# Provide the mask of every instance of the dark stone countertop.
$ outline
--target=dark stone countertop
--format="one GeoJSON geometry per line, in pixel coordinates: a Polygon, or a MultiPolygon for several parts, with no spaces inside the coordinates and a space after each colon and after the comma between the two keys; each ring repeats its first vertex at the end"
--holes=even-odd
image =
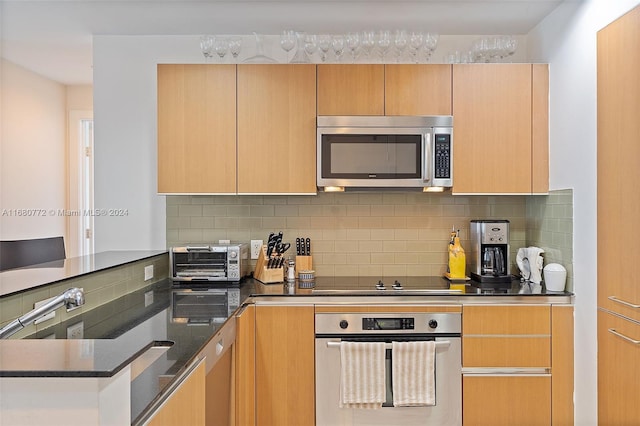
{"type": "Polygon", "coordinates": [[[159,255],[167,252],[167,250],[125,250],[123,251],[109,251],[83,256],[74,257],[0,272],[0,297],[7,296],[26,291],[42,286],[48,285],[68,279],[119,266],[159,255]]]}

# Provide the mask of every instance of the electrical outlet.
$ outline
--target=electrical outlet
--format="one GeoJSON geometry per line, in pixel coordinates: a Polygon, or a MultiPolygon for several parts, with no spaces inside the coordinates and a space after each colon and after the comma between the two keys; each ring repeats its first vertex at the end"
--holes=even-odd
{"type": "Polygon", "coordinates": [[[251,240],[251,259],[258,259],[259,255],[261,249],[263,244],[263,240],[251,240]]]}
{"type": "Polygon", "coordinates": [[[74,324],[67,327],[67,339],[83,339],[84,330],[84,326],[83,321],[74,324]]]}
{"type": "Polygon", "coordinates": [[[149,290],[151,291],[147,291],[144,295],[145,299],[145,307],[149,306],[149,305],[153,304],[154,296],[153,290],[149,290]]]}
{"type": "Polygon", "coordinates": [[[220,241],[219,239],[219,244],[230,244],[230,240],[226,239],[221,239],[220,241]]]}
{"type": "Polygon", "coordinates": [[[145,281],[153,279],[154,275],[154,267],[153,265],[149,265],[144,267],[144,279],[145,281]]]}

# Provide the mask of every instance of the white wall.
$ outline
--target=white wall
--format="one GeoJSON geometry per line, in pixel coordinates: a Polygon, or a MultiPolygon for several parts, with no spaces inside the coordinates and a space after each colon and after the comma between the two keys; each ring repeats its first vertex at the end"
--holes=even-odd
{"type": "Polygon", "coordinates": [[[528,43],[531,61],[550,62],[550,189],[574,188],[574,290],[576,294],[575,317],[575,415],[575,425],[597,425],[597,342],[596,338],[597,316],[596,246],[597,242],[596,191],[597,174],[596,164],[596,37],[597,31],[638,4],[638,0],[590,0],[583,3],[571,2],[564,3],[531,32],[528,43]]]}
{"type": "Polygon", "coordinates": [[[65,86],[52,81],[5,60],[2,60],[1,87],[2,114],[1,119],[0,166],[0,239],[7,240],[59,236],[65,234],[65,218],[50,212],[65,208],[65,165],[66,101],[65,86]],[[32,216],[16,216],[23,209],[32,216]]]}

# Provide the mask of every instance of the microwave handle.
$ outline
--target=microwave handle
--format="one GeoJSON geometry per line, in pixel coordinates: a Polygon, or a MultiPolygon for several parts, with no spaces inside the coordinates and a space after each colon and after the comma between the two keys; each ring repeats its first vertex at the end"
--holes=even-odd
{"type": "Polygon", "coordinates": [[[423,136],[423,144],[422,148],[423,158],[423,163],[422,178],[424,182],[430,182],[431,178],[431,173],[432,151],[432,144],[431,140],[432,132],[426,132],[423,136]]]}

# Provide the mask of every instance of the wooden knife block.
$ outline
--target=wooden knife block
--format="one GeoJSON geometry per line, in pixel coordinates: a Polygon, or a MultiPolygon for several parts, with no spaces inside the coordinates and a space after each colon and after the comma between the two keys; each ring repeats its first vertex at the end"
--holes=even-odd
{"type": "Polygon", "coordinates": [[[301,256],[297,255],[295,258],[296,266],[296,271],[295,275],[298,279],[299,271],[304,271],[313,270],[313,267],[312,256],[301,256]]]}
{"type": "Polygon", "coordinates": [[[278,283],[284,281],[284,267],[276,268],[267,268],[268,260],[267,253],[267,246],[263,245],[258,257],[254,272],[254,278],[266,284],[269,283],[278,283]]]}

